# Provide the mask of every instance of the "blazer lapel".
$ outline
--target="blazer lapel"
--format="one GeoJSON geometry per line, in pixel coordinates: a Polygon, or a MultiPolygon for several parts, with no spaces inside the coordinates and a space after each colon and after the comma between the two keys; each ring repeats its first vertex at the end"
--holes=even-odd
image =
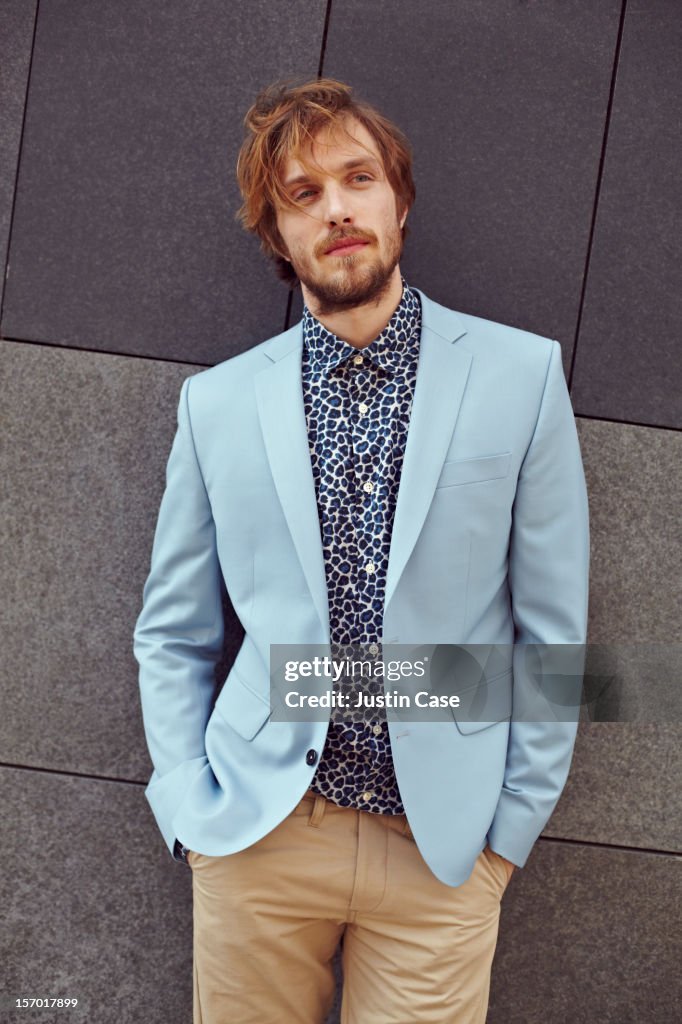
{"type": "Polygon", "coordinates": [[[272,340],[265,353],[273,362],[255,377],[257,404],[265,446],[276,489],[306,580],[323,628],[326,642],[330,639],[328,595],[315,488],[310,455],[301,378],[302,322],[272,340]]]}
{"type": "Polygon", "coordinates": [[[465,389],[473,356],[469,350],[453,343],[467,332],[463,321],[452,311],[430,300],[417,288],[422,304],[422,322],[419,359],[409,427],[393,525],[385,590],[385,609],[387,608],[423,526],[454,430],[465,389]]]}

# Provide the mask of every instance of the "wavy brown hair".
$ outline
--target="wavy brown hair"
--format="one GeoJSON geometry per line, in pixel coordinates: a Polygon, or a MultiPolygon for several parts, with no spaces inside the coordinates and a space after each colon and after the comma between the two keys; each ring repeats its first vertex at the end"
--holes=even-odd
{"type": "MultiPolygon", "coordinates": [[[[291,290],[298,285],[298,278],[291,264],[282,254],[286,247],[276,224],[276,212],[279,206],[298,208],[283,187],[283,173],[288,157],[295,158],[309,173],[311,166],[305,155],[319,129],[326,125],[340,129],[350,138],[344,121],[349,115],[361,123],[371,135],[381,154],[386,175],[396,196],[396,208],[399,213],[412,207],[416,193],[413,178],[411,145],[402,131],[367,102],[354,96],[350,86],[334,79],[320,78],[303,82],[290,78],[277,81],[260,92],[244,118],[246,134],[238,155],[236,174],[243,202],[235,216],[245,229],[259,237],[261,251],[274,262],[278,277],[288,283],[291,290]]],[[[409,231],[406,223],[402,229],[403,244],[409,231]]]]}

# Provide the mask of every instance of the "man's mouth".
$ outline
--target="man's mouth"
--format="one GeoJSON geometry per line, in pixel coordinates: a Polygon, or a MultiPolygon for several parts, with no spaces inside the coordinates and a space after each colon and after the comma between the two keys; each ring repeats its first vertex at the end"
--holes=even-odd
{"type": "Polygon", "coordinates": [[[333,248],[327,251],[325,255],[345,255],[359,250],[368,244],[366,241],[345,240],[340,242],[333,248]]]}

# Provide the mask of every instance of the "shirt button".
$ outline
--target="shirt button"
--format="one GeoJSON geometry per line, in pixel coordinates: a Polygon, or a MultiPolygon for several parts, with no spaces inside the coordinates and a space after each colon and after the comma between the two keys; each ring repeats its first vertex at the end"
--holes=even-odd
{"type": "Polygon", "coordinates": [[[374,486],[373,482],[369,481],[366,481],[363,486],[363,490],[368,493],[372,493],[374,486]]]}
{"type": "Polygon", "coordinates": [[[364,415],[368,410],[368,408],[369,408],[367,404],[363,402],[362,401],[359,405],[359,412],[364,415]]]}
{"type": "Polygon", "coordinates": [[[375,571],[375,567],[374,563],[371,561],[367,563],[365,567],[365,571],[369,574],[373,574],[375,571]]]}
{"type": "Polygon", "coordinates": [[[373,643],[371,644],[370,644],[368,649],[370,654],[374,655],[378,654],[379,650],[379,648],[377,644],[373,643]]]}
{"type": "Polygon", "coordinates": [[[371,791],[365,791],[362,795],[362,800],[366,802],[370,800],[373,796],[373,792],[371,791]]]}
{"type": "Polygon", "coordinates": [[[372,730],[375,736],[376,735],[377,736],[381,734],[382,730],[381,726],[379,725],[375,725],[372,730]]]}
{"type": "Polygon", "coordinates": [[[353,357],[353,364],[358,365],[362,364],[363,360],[363,356],[361,355],[357,355],[353,357]]]}
{"type": "Polygon", "coordinates": [[[317,760],[317,752],[313,749],[309,749],[306,755],[306,763],[309,765],[314,765],[317,760]]]}

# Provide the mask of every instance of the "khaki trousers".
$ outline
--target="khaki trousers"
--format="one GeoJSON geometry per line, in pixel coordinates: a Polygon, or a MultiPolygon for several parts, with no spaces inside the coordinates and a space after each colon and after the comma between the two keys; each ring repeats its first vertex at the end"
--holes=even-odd
{"type": "Polygon", "coordinates": [[[194,1024],[323,1024],[334,1000],[335,988],[332,961],[341,937],[344,984],[341,1011],[341,1024],[483,1024],[487,1012],[491,969],[497,938],[501,898],[508,882],[504,861],[487,847],[480,853],[469,880],[455,889],[439,881],[428,868],[413,839],[405,815],[379,815],[341,807],[309,791],[294,809],[274,830],[242,852],[216,857],[190,852],[194,906],[194,1024]]]}

